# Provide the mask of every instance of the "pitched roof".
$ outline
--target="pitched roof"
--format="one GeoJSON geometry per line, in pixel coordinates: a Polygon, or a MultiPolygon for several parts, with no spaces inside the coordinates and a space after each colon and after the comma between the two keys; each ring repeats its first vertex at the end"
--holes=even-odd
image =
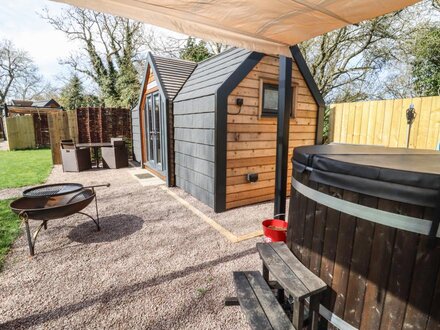
{"type": "Polygon", "coordinates": [[[178,59],[170,58],[154,55],[150,53],[150,58],[156,72],[157,76],[156,78],[161,85],[165,94],[168,99],[173,100],[184,84],[193,71],[197,64],[194,62],[178,59]]]}
{"type": "Polygon", "coordinates": [[[32,106],[33,102],[34,101],[28,100],[17,100],[13,99],[11,103],[13,104],[11,105],[18,106],[32,106]]]}
{"type": "Polygon", "coordinates": [[[253,52],[248,50],[237,48],[232,48],[228,50],[199,63],[194,71],[183,86],[175,99],[176,102],[205,96],[215,94],[217,90],[226,80],[248,57],[253,52]]]}
{"type": "Polygon", "coordinates": [[[60,107],[60,105],[53,99],[48,99],[50,100],[45,100],[33,101],[32,106],[35,107],[45,107],[53,105],[56,107],[60,107]]]}
{"type": "Polygon", "coordinates": [[[16,106],[27,107],[47,107],[52,105],[57,108],[61,106],[53,99],[48,99],[50,100],[39,100],[35,101],[31,100],[12,100],[12,105],[16,106]]]}

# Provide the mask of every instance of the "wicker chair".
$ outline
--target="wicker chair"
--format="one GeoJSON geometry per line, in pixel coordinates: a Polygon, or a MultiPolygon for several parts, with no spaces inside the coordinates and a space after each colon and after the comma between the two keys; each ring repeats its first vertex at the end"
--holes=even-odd
{"type": "Polygon", "coordinates": [[[63,172],[79,172],[85,170],[91,169],[92,165],[91,162],[90,149],[88,148],[83,149],[77,148],[72,140],[61,140],[61,154],[62,160],[63,172]]]}
{"type": "Polygon", "coordinates": [[[106,168],[116,169],[119,168],[128,167],[128,153],[126,148],[125,143],[122,138],[111,138],[112,147],[102,147],[101,150],[103,165],[106,168]]]}

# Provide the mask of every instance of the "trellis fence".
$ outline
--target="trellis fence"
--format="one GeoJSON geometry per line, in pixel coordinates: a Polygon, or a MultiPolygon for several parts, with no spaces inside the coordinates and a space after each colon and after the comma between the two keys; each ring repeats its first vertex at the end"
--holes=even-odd
{"type": "MultiPolygon", "coordinates": [[[[60,141],[64,139],[73,139],[76,143],[99,142],[110,142],[110,137],[124,137],[128,143],[130,152],[131,140],[131,113],[129,109],[113,108],[81,108],[71,111],[59,111],[47,113],[47,133],[52,153],[53,164],[61,164],[60,141]]],[[[16,149],[33,148],[40,146],[42,134],[35,134],[35,128],[41,128],[41,125],[35,125],[35,116],[31,115],[9,117],[6,119],[6,127],[9,143],[9,148],[12,150],[16,149]]]]}
{"type": "Polygon", "coordinates": [[[131,113],[130,109],[120,108],[103,108],[99,107],[95,108],[87,107],[89,108],[81,108],[77,109],[78,133],[79,141],[80,143],[91,142],[109,142],[111,137],[123,137],[130,141],[131,141],[131,113]]]}
{"type": "Polygon", "coordinates": [[[413,104],[416,112],[416,117],[411,129],[409,143],[409,148],[424,149],[438,149],[440,141],[440,96],[429,97],[388,100],[333,104],[330,107],[330,127],[329,138],[331,142],[358,144],[380,145],[390,147],[407,147],[408,126],[406,118],[406,111],[411,104],[413,104]]]}

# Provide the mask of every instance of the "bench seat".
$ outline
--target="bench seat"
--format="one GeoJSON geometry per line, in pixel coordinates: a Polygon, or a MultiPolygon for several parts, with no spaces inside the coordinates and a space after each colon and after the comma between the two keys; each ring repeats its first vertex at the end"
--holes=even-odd
{"type": "Polygon", "coordinates": [[[290,250],[284,242],[275,242],[273,243],[257,243],[257,249],[264,264],[268,269],[270,273],[278,282],[281,287],[290,295],[298,299],[304,299],[321,292],[325,290],[327,286],[323,280],[318,277],[300,262],[290,250]]]}
{"type": "Polygon", "coordinates": [[[286,292],[293,300],[293,314],[292,323],[298,329],[304,327],[304,312],[305,300],[309,298],[309,313],[310,317],[308,329],[316,329],[318,326],[318,318],[319,302],[321,297],[321,293],[326,290],[327,286],[324,281],[317,276],[301,263],[283,242],[275,242],[271,243],[257,243],[257,248],[263,263],[263,277],[265,281],[269,283],[269,273],[276,281],[278,286],[282,287],[284,292],[281,291],[282,298],[286,292]]]}
{"type": "Polygon", "coordinates": [[[246,316],[250,326],[255,330],[277,329],[284,330],[293,330],[295,329],[288,317],[274,295],[271,289],[262,276],[259,271],[248,271],[244,272],[234,272],[233,275],[236,289],[237,297],[243,312],[246,316]]]}

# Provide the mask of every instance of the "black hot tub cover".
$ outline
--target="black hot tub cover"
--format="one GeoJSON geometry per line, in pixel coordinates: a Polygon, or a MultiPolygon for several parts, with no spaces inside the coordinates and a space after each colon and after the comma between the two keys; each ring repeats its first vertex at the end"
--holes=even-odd
{"type": "Polygon", "coordinates": [[[295,148],[293,159],[294,171],[301,172],[307,169],[311,171],[310,180],[340,188],[377,197],[421,206],[436,207],[440,204],[440,152],[436,151],[396,148],[390,148],[374,146],[339,144],[308,146],[295,148]]]}

